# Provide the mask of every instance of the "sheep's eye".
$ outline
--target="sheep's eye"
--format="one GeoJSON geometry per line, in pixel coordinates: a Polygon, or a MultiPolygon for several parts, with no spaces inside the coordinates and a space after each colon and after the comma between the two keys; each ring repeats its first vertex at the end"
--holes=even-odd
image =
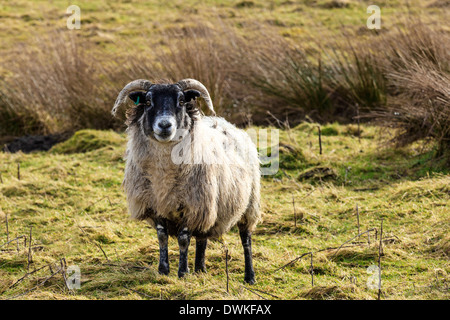
{"type": "Polygon", "coordinates": [[[180,100],[179,103],[179,107],[183,107],[185,105],[185,101],[184,100],[180,100]]]}

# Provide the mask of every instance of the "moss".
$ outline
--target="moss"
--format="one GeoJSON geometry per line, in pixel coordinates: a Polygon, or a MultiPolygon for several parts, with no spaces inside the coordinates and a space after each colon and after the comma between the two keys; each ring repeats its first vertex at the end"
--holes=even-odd
{"type": "MultiPolygon", "coordinates": [[[[265,157],[270,157],[274,161],[278,163],[280,169],[292,170],[296,170],[304,168],[307,163],[307,161],[301,149],[297,146],[285,143],[279,143],[278,156],[277,158],[275,154],[272,154],[272,148],[258,150],[260,156],[265,157]]],[[[269,167],[277,163],[263,163],[261,167],[269,167]]],[[[279,170],[275,177],[275,178],[279,178],[283,175],[279,170]]]]}
{"type": "Polygon", "coordinates": [[[283,169],[293,170],[296,169],[301,169],[306,164],[306,159],[301,149],[298,147],[286,144],[280,144],[279,149],[279,167],[283,169]]]}
{"type": "Polygon", "coordinates": [[[325,125],[325,126],[321,128],[321,132],[322,136],[335,136],[339,135],[339,125],[337,124],[328,124],[330,125],[325,125]]]}
{"type": "Polygon", "coordinates": [[[56,145],[51,149],[51,153],[64,154],[83,153],[91,151],[100,149],[106,147],[116,147],[121,145],[125,143],[125,139],[120,135],[112,131],[102,131],[86,129],[87,130],[81,130],[75,133],[71,138],[66,141],[56,145]]]}

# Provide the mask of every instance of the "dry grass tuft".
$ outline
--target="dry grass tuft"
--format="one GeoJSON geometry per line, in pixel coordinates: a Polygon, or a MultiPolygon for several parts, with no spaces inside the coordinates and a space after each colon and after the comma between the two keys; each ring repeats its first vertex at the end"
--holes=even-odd
{"type": "Polygon", "coordinates": [[[418,20],[407,25],[405,30],[399,30],[397,34],[388,36],[384,38],[385,55],[381,59],[391,92],[391,96],[388,105],[368,115],[385,126],[392,127],[399,129],[393,140],[397,145],[402,146],[421,140],[427,141],[434,140],[438,143],[437,156],[441,156],[450,150],[450,92],[448,84],[450,83],[450,35],[426,26],[418,20]]]}
{"type": "Polygon", "coordinates": [[[99,128],[107,129],[118,125],[109,113],[111,100],[116,92],[111,88],[100,60],[91,50],[89,42],[77,38],[71,33],[61,31],[50,33],[44,36],[36,35],[34,44],[21,48],[16,54],[16,58],[8,68],[12,75],[0,82],[0,119],[1,134],[52,133],[83,128],[99,128]]]}
{"type": "Polygon", "coordinates": [[[350,299],[352,294],[358,290],[356,286],[354,285],[338,286],[334,285],[332,286],[316,286],[312,288],[306,292],[302,294],[302,297],[315,300],[324,300],[324,299],[328,300],[332,299],[332,300],[336,299],[341,300],[346,299],[350,299]]]}

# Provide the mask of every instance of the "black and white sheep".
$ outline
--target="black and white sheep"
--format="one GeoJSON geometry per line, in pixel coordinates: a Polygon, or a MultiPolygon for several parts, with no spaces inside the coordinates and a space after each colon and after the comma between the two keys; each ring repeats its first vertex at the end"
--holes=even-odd
{"type": "Polygon", "coordinates": [[[135,106],[127,110],[128,139],[125,173],[123,184],[127,197],[129,211],[132,218],[147,221],[156,229],[160,248],[159,273],[169,274],[168,245],[168,236],[177,236],[180,252],[178,275],[180,277],[189,272],[187,256],[191,235],[196,238],[195,272],[205,271],[205,251],[208,238],[218,237],[230,230],[234,225],[238,226],[244,251],[245,265],[245,282],[252,284],[256,281],[252,261],[251,235],[260,219],[260,165],[255,145],[247,134],[222,118],[214,116],[204,116],[196,105],[195,99],[201,95],[210,111],[215,114],[211,99],[207,89],[198,80],[185,79],[173,84],[154,84],[147,80],[135,80],[126,85],[118,95],[112,112],[115,116],[119,107],[125,103],[128,96],[134,102],[135,106]]]}

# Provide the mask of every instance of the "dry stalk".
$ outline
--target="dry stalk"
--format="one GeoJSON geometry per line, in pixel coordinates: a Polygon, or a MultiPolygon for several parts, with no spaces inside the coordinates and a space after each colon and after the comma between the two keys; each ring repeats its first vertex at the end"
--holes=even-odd
{"type": "Polygon", "coordinates": [[[60,260],[60,264],[61,272],[62,276],[67,289],[70,291],[71,289],[68,284],[66,276],[66,271],[67,267],[66,263],[65,258],[63,258],[60,260]]]}
{"type": "Polygon", "coordinates": [[[25,279],[29,276],[47,267],[48,267],[52,274],[53,272],[51,265],[53,263],[49,263],[49,264],[43,266],[30,272],[28,272],[23,276],[17,280],[11,285],[10,284],[9,289],[11,289],[12,288],[25,279]]]}
{"type": "Polygon", "coordinates": [[[126,288],[126,289],[136,293],[144,297],[154,300],[155,298],[148,295],[139,291],[129,288],[125,285],[122,287],[126,288]]]}
{"type": "Polygon", "coordinates": [[[30,264],[33,263],[32,258],[32,227],[30,227],[29,243],[27,265],[27,270],[29,273],[30,264]]]}
{"type": "Polygon", "coordinates": [[[319,125],[318,127],[318,131],[319,141],[319,145],[320,155],[322,155],[322,142],[321,133],[321,129],[319,125]]]}
{"type": "Polygon", "coordinates": [[[0,246],[1,249],[4,245],[5,246],[14,241],[17,241],[17,248],[19,251],[19,246],[18,241],[19,239],[24,238],[25,240],[25,247],[26,245],[26,238],[27,240],[26,236],[22,235],[17,237],[13,239],[12,239],[1,245],[0,246]]]}
{"type": "Polygon", "coordinates": [[[383,219],[381,220],[380,233],[379,251],[378,260],[379,276],[378,291],[378,295],[377,299],[380,300],[381,298],[381,255],[383,254],[382,245],[383,226],[383,219]]]}
{"type": "Polygon", "coordinates": [[[311,280],[311,284],[313,288],[314,286],[314,275],[313,260],[313,253],[311,252],[310,254],[311,258],[310,262],[310,266],[311,280]]]}
{"type": "Polygon", "coordinates": [[[8,219],[8,214],[6,214],[5,217],[6,230],[7,236],[7,242],[9,242],[9,234],[8,219]]]}
{"type": "Polygon", "coordinates": [[[243,288],[247,290],[261,298],[265,300],[267,300],[266,298],[256,292],[255,291],[257,290],[250,289],[242,285],[241,285],[243,288]]]}
{"type": "Polygon", "coordinates": [[[280,267],[273,271],[274,272],[276,272],[285,268],[290,265],[291,265],[296,262],[298,261],[305,256],[309,255],[310,253],[311,255],[311,252],[307,252],[292,260],[286,264],[280,267]]]}
{"type": "Polygon", "coordinates": [[[226,291],[228,295],[229,293],[229,279],[228,262],[228,249],[225,243],[225,242],[223,243],[225,254],[225,261],[226,277],[227,281],[226,282],[226,291]]]}
{"type": "Polygon", "coordinates": [[[332,257],[334,257],[344,245],[357,238],[364,234],[369,233],[373,231],[375,231],[375,235],[377,231],[377,229],[376,228],[372,228],[364,232],[360,233],[354,237],[349,240],[348,240],[345,242],[339,247],[338,248],[335,253],[334,253],[332,257]]]}
{"type": "Polygon", "coordinates": [[[297,217],[295,207],[295,201],[294,194],[292,194],[292,200],[294,215],[294,226],[297,227],[297,217]]]}
{"type": "Polygon", "coordinates": [[[82,211],[85,211],[91,207],[105,199],[107,199],[111,207],[113,207],[115,204],[111,202],[110,198],[108,197],[110,196],[105,196],[94,202],[93,202],[83,209],[82,211]]]}
{"type": "Polygon", "coordinates": [[[270,293],[263,291],[259,289],[254,288],[250,289],[242,285],[240,285],[244,288],[255,294],[256,294],[262,298],[266,300],[265,298],[257,294],[256,292],[258,292],[268,295],[277,299],[281,299],[279,297],[270,293]]]}
{"type": "Polygon", "coordinates": [[[359,209],[357,204],[356,207],[357,221],[358,231],[358,235],[360,232],[360,224],[359,213],[359,209]]]}
{"type": "MultiPolygon", "coordinates": [[[[92,241],[94,245],[96,245],[101,251],[105,257],[108,262],[110,262],[110,259],[109,261],[108,257],[105,252],[101,246],[101,245],[94,241],[92,241]]],[[[85,231],[84,232],[83,228],[78,225],[79,228],[83,233],[84,234],[89,238],[89,237],[85,231]]]]}
{"type": "MultiPolygon", "coordinates": [[[[28,290],[22,293],[9,298],[7,299],[14,299],[20,297],[29,293],[34,290],[43,285],[52,278],[56,275],[63,271],[63,265],[61,264],[60,268],[56,271],[52,273],[49,277],[46,278],[35,286],[28,290]]],[[[33,271],[32,273],[34,273],[33,271]]],[[[29,274],[31,274],[30,272],[29,274]]]]}

